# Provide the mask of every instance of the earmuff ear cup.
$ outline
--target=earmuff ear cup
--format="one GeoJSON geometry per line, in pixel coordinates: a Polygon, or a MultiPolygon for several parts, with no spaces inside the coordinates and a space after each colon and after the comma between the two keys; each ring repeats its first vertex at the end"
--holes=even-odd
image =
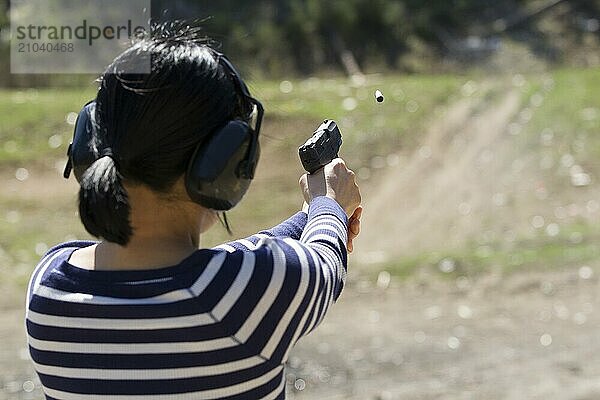
{"type": "MultiPolygon", "coordinates": [[[[231,209],[241,200],[250,185],[251,179],[244,179],[240,172],[240,163],[248,156],[248,149],[253,138],[249,125],[243,121],[232,120],[197,148],[190,161],[185,179],[186,190],[193,201],[209,209],[224,211],[231,209]]],[[[257,147],[254,159],[250,161],[255,163],[258,159],[259,151],[257,147]]]]}
{"type": "Polygon", "coordinates": [[[98,149],[94,149],[92,141],[94,134],[95,127],[93,122],[95,111],[96,103],[93,101],[84,106],[80,112],[75,125],[73,140],[69,152],[69,161],[73,169],[74,175],[79,183],[83,175],[89,167],[98,157],[98,149]]]}

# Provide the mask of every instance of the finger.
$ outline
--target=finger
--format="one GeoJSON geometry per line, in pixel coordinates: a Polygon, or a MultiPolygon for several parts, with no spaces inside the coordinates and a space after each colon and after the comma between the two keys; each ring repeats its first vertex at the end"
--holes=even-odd
{"type": "Polygon", "coordinates": [[[346,165],[345,160],[340,157],[338,157],[334,159],[330,162],[334,165],[346,165]]]}
{"type": "Polygon", "coordinates": [[[353,252],[354,248],[353,244],[353,240],[357,237],[360,231],[360,220],[356,219],[355,219],[350,223],[348,234],[347,249],[349,253],[353,252]]]}
{"type": "Polygon", "coordinates": [[[340,158],[335,158],[337,159],[333,159],[329,164],[329,165],[333,170],[337,171],[341,171],[341,170],[346,168],[346,165],[344,160],[340,158]]]}
{"type": "Polygon", "coordinates": [[[360,226],[361,224],[359,219],[352,219],[349,225],[349,230],[352,235],[354,235],[353,238],[359,235],[360,233],[360,226]]]}
{"type": "Polygon", "coordinates": [[[348,236],[348,241],[351,241],[355,239],[358,235],[354,233],[350,228],[348,231],[347,238],[348,236]]]}
{"type": "Polygon", "coordinates": [[[357,236],[360,232],[360,219],[362,215],[362,210],[363,210],[362,206],[358,206],[355,210],[353,214],[349,219],[348,228],[350,237],[352,235],[352,239],[357,236]]]}
{"type": "Polygon", "coordinates": [[[352,221],[356,220],[360,220],[360,219],[362,215],[362,206],[359,205],[354,211],[352,215],[350,216],[349,221],[349,225],[352,221]]]}
{"type": "Polygon", "coordinates": [[[361,218],[363,210],[363,208],[360,204],[355,210],[352,215],[350,219],[357,219],[359,220],[361,218]]]}

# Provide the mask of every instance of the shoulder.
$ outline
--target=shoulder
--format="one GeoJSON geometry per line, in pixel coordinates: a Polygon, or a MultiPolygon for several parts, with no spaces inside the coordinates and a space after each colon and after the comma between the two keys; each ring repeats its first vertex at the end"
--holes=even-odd
{"type": "Polygon", "coordinates": [[[227,252],[227,259],[231,259],[237,256],[252,260],[254,264],[258,267],[255,273],[265,273],[269,275],[278,270],[286,270],[289,272],[303,267],[307,267],[306,262],[307,258],[310,259],[310,249],[296,239],[288,238],[271,237],[267,235],[256,235],[250,239],[245,239],[217,246],[212,250],[223,251],[227,252]]]}
{"type": "Polygon", "coordinates": [[[224,250],[230,254],[237,253],[251,252],[258,256],[263,255],[273,256],[282,252],[287,253],[295,253],[302,245],[298,240],[290,238],[285,238],[273,237],[266,234],[256,234],[250,238],[239,240],[214,247],[213,250],[224,250]]]}
{"type": "Polygon", "coordinates": [[[248,238],[236,240],[236,241],[225,243],[212,248],[212,250],[225,251],[231,254],[249,252],[257,254],[264,253],[270,253],[275,249],[279,249],[283,241],[280,239],[263,233],[259,233],[248,238]]]}
{"type": "Polygon", "coordinates": [[[80,240],[76,240],[74,241],[70,241],[58,244],[48,250],[41,259],[36,268],[36,270],[42,268],[46,265],[50,264],[58,260],[63,261],[68,260],[70,255],[75,251],[81,249],[91,246],[95,245],[99,242],[92,241],[80,240]]]}
{"type": "Polygon", "coordinates": [[[75,250],[94,245],[98,243],[97,241],[81,240],[75,240],[73,241],[69,241],[58,244],[54,246],[47,251],[42,258],[42,261],[49,256],[55,255],[60,252],[64,252],[66,250],[74,251],[75,250]]]}
{"type": "Polygon", "coordinates": [[[34,269],[31,276],[28,286],[28,293],[30,294],[43,279],[48,274],[53,270],[55,266],[69,259],[69,256],[76,250],[96,244],[98,242],[78,240],[80,241],[71,241],[58,244],[47,251],[34,269]]]}

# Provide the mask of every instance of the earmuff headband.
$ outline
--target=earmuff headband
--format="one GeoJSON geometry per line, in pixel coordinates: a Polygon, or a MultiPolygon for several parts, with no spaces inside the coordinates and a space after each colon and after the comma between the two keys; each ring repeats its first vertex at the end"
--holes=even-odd
{"type": "Polygon", "coordinates": [[[257,156],[258,138],[264,113],[264,109],[261,103],[251,95],[245,83],[233,65],[224,54],[223,54],[211,49],[219,63],[226,69],[227,69],[237,89],[254,107],[256,112],[255,123],[250,133],[252,136],[246,157],[240,164],[238,172],[239,177],[246,179],[253,179],[257,161],[257,156]]]}

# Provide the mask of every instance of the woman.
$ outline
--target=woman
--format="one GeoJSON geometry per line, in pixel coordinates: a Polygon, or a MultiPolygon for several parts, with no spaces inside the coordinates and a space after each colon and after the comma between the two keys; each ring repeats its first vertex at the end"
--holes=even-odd
{"type": "Polygon", "coordinates": [[[316,173],[299,179],[306,208],[279,225],[256,235],[212,249],[199,249],[199,237],[219,219],[218,211],[233,207],[245,191],[258,156],[259,114],[255,129],[246,125],[259,102],[253,99],[229,62],[198,39],[196,30],[177,23],[158,27],[150,38],[138,43],[117,58],[102,77],[97,99],[81,113],[93,120],[86,127],[90,136],[83,147],[93,149],[94,159],[82,168],[75,147],[69,157],[80,182],[79,209],[83,224],[100,242],[77,241],[61,244],[48,251],[34,272],[28,290],[26,322],[30,352],[47,399],[284,399],[284,362],[297,339],[313,330],[340,293],[345,279],[347,248],[359,231],[360,195],[352,173],[339,158],[316,173]],[[224,158],[242,157],[233,167],[223,161],[216,178],[201,175],[221,162],[214,154],[222,154],[240,128],[244,136],[237,153],[231,150],[224,158]],[[151,62],[151,72],[145,76],[122,72],[142,59],[151,62]]]}

